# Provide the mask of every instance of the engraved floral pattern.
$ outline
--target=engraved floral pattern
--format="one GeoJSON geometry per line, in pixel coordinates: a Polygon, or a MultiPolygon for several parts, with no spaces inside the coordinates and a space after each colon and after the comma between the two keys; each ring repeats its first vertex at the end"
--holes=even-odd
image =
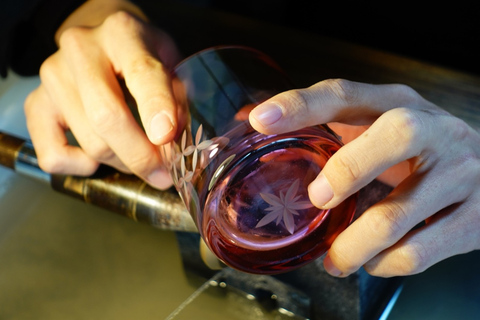
{"type": "Polygon", "coordinates": [[[200,171],[204,169],[218,153],[219,149],[223,148],[230,140],[224,137],[215,137],[211,139],[207,139],[203,140],[203,126],[200,124],[195,135],[195,139],[189,134],[189,130],[185,129],[182,134],[179,145],[174,142],[163,147],[162,152],[162,156],[168,169],[170,170],[174,185],[180,193],[187,207],[189,202],[192,197],[196,198],[196,196],[191,194],[195,190],[192,186],[192,182],[200,171]]]}
{"type": "Polygon", "coordinates": [[[264,226],[274,221],[278,225],[283,219],[284,226],[290,234],[293,234],[295,230],[295,225],[294,216],[299,215],[299,210],[304,210],[313,207],[310,201],[298,201],[301,196],[297,194],[299,185],[299,181],[297,178],[290,186],[286,192],[280,189],[279,196],[267,193],[260,193],[260,197],[271,206],[264,210],[269,212],[257,223],[256,228],[264,226]]]}

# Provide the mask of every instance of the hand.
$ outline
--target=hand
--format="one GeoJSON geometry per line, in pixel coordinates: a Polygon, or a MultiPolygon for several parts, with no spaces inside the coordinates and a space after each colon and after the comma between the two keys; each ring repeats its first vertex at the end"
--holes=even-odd
{"type": "Polygon", "coordinates": [[[41,85],[29,95],[25,103],[27,124],[37,155],[40,167],[47,172],[80,175],[91,175],[101,162],[128,173],[133,173],[158,188],[167,188],[170,184],[170,179],[160,160],[158,146],[171,140],[175,134],[177,122],[175,101],[172,96],[169,71],[178,61],[179,55],[173,42],[168,35],[145,22],[126,12],[117,12],[110,15],[96,27],[75,27],[64,30],[59,39],[59,50],[44,62],[40,70],[41,85]],[[130,93],[135,100],[146,134],[138,123],[127,105],[126,98],[130,93]],[[70,129],[80,146],[69,146],[65,133],[70,129]],[[123,82],[129,91],[122,90],[123,82]]]}
{"type": "Polygon", "coordinates": [[[255,129],[264,133],[276,133],[285,132],[320,123],[339,122],[347,125],[364,126],[359,128],[364,132],[344,146],[329,160],[320,174],[309,186],[309,195],[313,204],[320,208],[332,208],[384,172],[391,168],[395,174],[389,181],[397,186],[384,200],[372,206],[336,238],[324,260],[324,266],[331,275],[343,277],[353,273],[363,265],[370,274],[384,277],[415,274],[448,257],[480,248],[480,134],[464,122],[424,99],[411,88],[401,85],[370,85],[341,80],[327,80],[302,90],[294,90],[277,95],[254,109],[250,115],[250,122],[255,129]],[[418,228],[413,228],[423,221],[424,225],[418,228]]]}

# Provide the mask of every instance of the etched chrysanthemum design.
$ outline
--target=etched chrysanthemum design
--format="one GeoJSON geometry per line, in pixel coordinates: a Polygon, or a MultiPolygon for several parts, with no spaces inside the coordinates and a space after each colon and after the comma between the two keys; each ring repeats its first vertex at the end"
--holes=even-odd
{"type": "Polygon", "coordinates": [[[299,181],[297,178],[291,185],[285,193],[284,190],[280,190],[279,196],[267,193],[260,193],[261,198],[271,206],[264,210],[269,211],[257,224],[256,228],[264,226],[274,221],[278,225],[282,220],[287,231],[291,234],[293,234],[295,230],[295,225],[294,216],[299,215],[299,210],[304,210],[313,207],[310,201],[298,201],[301,196],[297,194],[299,185],[299,181]]]}
{"type": "Polygon", "coordinates": [[[198,129],[195,137],[195,141],[193,145],[186,146],[186,130],[183,134],[181,143],[182,153],[184,157],[188,157],[188,156],[192,155],[192,171],[195,171],[197,165],[198,159],[203,164],[205,155],[202,151],[207,150],[211,147],[212,149],[217,147],[219,145],[214,143],[212,140],[206,140],[202,141],[203,130],[203,126],[201,124],[198,129]]]}
{"type": "Polygon", "coordinates": [[[189,185],[195,177],[195,174],[199,172],[205,168],[217,154],[219,150],[229,142],[229,139],[224,137],[215,137],[211,139],[207,139],[203,140],[203,127],[201,124],[196,131],[194,142],[192,136],[189,139],[188,130],[184,130],[180,141],[180,145],[172,142],[169,149],[163,147],[163,154],[167,167],[171,171],[174,184],[178,189],[183,191],[184,200],[188,200],[190,191],[192,193],[192,189],[189,185]],[[187,141],[192,141],[191,145],[187,141]]]}

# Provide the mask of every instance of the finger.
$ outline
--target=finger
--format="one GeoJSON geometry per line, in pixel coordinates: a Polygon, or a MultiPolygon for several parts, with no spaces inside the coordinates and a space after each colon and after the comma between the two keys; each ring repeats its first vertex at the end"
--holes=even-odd
{"type": "Polygon", "coordinates": [[[91,30],[77,29],[69,29],[63,33],[60,42],[65,51],[65,55],[79,91],[81,101],[92,127],[98,135],[113,151],[125,166],[138,176],[158,188],[165,188],[170,184],[168,175],[161,165],[159,153],[155,146],[149,141],[135,120],[126,103],[119,84],[108,60],[98,47],[94,45],[89,46],[85,43],[85,39],[91,39],[87,33],[91,30]]]}
{"type": "Polygon", "coordinates": [[[250,114],[250,123],[257,131],[268,134],[288,132],[309,126],[337,121],[348,124],[361,125],[370,124],[381,114],[390,109],[401,106],[412,106],[412,101],[416,101],[421,98],[416,92],[406,86],[400,85],[373,85],[337,79],[322,81],[306,89],[288,91],[275,96],[255,108],[250,114]]]}
{"type": "Polygon", "coordinates": [[[386,198],[368,209],[353,223],[335,239],[329,251],[325,266],[328,272],[337,276],[346,276],[352,273],[381,252],[394,245],[418,224],[432,215],[453,204],[459,202],[468,197],[468,188],[445,188],[444,183],[456,179],[468,180],[468,173],[457,170],[452,170],[446,173],[444,168],[440,166],[425,172],[418,171],[407,178],[386,198]]]}
{"type": "Polygon", "coordinates": [[[51,173],[66,173],[76,175],[89,175],[95,172],[99,163],[90,157],[80,148],[68,145],[67,139],[65,135],[65,124],[60,114],[58,114],[54,106],[42,86],[30,93],[25,102],[25,111],[28,130],[38,158],[40,168],[45,171],[51,173]]]}
{"type": "Polygon", "coordinates": [[[362,134],[356,139],[341,148],[328,160],[321,173],[309,186],[309,195],[313,204],[321,208],[332,208],[373,180],[388,168],[409,159],[419,156],[425,147],[433,144],[436,138],[435,129],[435,119],[422,120],[423,111],[409,109],[397,108],[386,112],[381,116],[362,134]]]}
{"type": "MultiPolygon", "coordinates": [[[[42,65],[40,71],[40,76],[43,85],[42,87],[48,96],[48,100],[52,107],[64,121],[65,130],[69,129],[73,134],[84,152],[91,158],[97,161],[116,168],[121,171],[131,173],[100,136],[96,134],[90,123],[86,115],[79,95],[74,82],[65,65],[64,60],[58,52],[47,59],[42,65]]],[[[71,174],[78,171],[74,162],[64,167],[62,172],[57,173],[71,174]]]]}
{"type": "Polygon", "coordinates": [[[120,13],[107,18],[105,31],[102,35],[108,44],[106,51],[112,58],[113,66],[118,74],[122,75],[131,94],[135,98],[141,119],[150,141],[157,145],[164,144],[174,138],[177,120],[176,115],[176,105],[173,97],[170,76],[170,71],[160,59],[164,58],[170,64],[172,59],[167,49],[159,49],[155,47],[166,47],[171,46],[169,38],[164,40],[166,36],[159,32],[155,32],[146,29],[144,24],[128,14],[120,13]],[[125,31],[118,34],[117,39],[112,39],[108,30],[119,29],[125,31]],[[141,33],[148,33],[148,37],[141,33]],[[129,50],[123,50],[126,46],[129,50]],[[118,47],[119,43],[123,47],[118,47]],[[146,47],[149,45],[154,47],[146,47]]]}
{"type": "Polygon", "coordinates": [[[479,203],[475,206],[470,205],[463,203],[451,206],[443,210],[428,220],[426,225],[408,234],[400,241],[393,246],[380,253],[367,262],[364,266],[367,272],[375,276],[388,277],[402,275],[412,275],[422,272],[431,266],[451,256],[468,252],[479,249],[480,243],[480,239],[478,239],[478,213],[473,208],[478,207],[479,203]]]}
{"type": "MultiPolygon", "coordinates": [[[[387,169],[380,174],[376,179],[390,186],[395,187],[404,179],[411,173],[410,163],[407,161],[403,161],[387,169]]],[[[336,122],[332,123],[328,123],[328,125],[335,133],[341,137],[341,141],[345,144],[347,144],[357,138],[369,128],[369,126],[360,126],[348,125],[336,122]]]]}

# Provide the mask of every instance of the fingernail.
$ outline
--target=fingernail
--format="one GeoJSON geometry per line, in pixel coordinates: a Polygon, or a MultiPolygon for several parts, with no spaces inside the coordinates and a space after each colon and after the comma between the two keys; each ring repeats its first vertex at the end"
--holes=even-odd
{"type": "Polygon", "coordinates": [[[326,205],[333,198],[334,194],[333,190],[325,176],[321,173],[308,187],[309,196],[312,203],[317,207],[322,207],[326,205]]]}
{"type": "Polygon", "coordinates": [[[156,143],[162,141],[164,137],[170,133],[173,129],[173,125],[171,120],[166,113],[162,112],[158,112],[152,119],[150,125],[150,138],[153,143],[156,143]]]}
{"type": "Polygon", "coordinates": [[[158,169],[154,171],[147,177],[147,182],[152,186],[159,189],[166,189],[172,185],[172,180],[169,174],[165,170],[161,169],[158,169]]]}
{"type": "Polygon", "coordinates": [[[283,114],[282,109],[279,105],[275,103],[268,102],[260,105],[255,108],[252,112],[252,116],[264,126],[271,125],[280,120],[283,114]]]}
{"type": "Polygon", "coordinates": [[[340,277],[343,275],[341,271],[334,265],[330,257],[327,252],[327,254],[325,257],[323,262],[325,270],[332,276],[336,277],[340,277]]]}

